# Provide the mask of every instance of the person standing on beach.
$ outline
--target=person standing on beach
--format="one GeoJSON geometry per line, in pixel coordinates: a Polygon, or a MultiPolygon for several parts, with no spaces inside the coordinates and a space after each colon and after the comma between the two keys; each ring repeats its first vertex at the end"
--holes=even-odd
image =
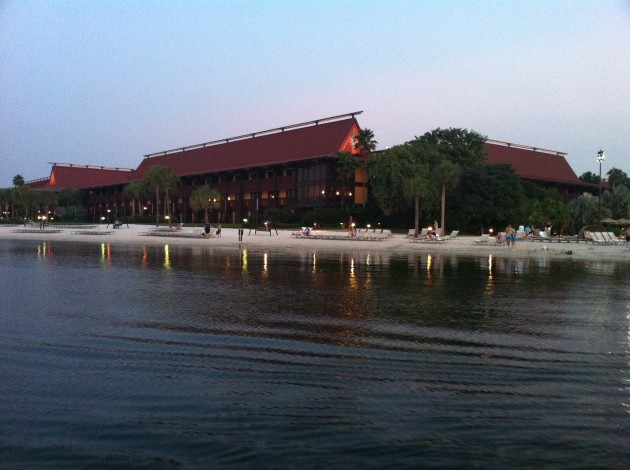
{"type": "Polygon", "coordinates": [[[205,239],[210,237],[211,226],[209,222],[206,222],[204,226],[205,239]]]}
{"type": "Polygon", "coordinates": [[[510,246],[515,247],[515,231],[513,227],[512,227],[510,223],[505,229],[507,246],[510,247],[510,246]]]}
{"type": "Polygon", "coordinates": [[[626,245],[630,245],[630,227],[627,227],[625,231],[625,239],[626,245]]]}

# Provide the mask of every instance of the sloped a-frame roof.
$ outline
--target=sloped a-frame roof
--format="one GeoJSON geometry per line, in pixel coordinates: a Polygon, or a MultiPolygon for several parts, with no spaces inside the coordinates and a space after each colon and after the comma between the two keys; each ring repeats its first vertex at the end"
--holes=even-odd
{"type": "Polygon", "coordinates": [[[562,183],[574,185],[581,185],[582,183],[568,163],[563,152],[555,151],[491,140],[486,140],[485,149],[488,161],[490,163],[511,165],[516,173],[522,178],[541,182],[562,183]]]}
{"type": "Polygon", "coordinates": [[[333,118],[251,134],[243,136],[147,155],[133,174],[132,180],[141,180],[147,170],[156,165],[163,165],[169,167],[179,176],[185,176],[276,165],[320,158],[330,158],[342,151],[355,152],[353,142],[360,129],[353,113],[338,119],[333,118]]]}
{"type": "Polygon", "coordinates": [[[68,188],[71,189],[83,189],[116,185],[128,183],[133,170],[126,168],[114,168],[95,166],[58,163],[53,163],[50,176],[47,185],[41,189],[47,189],[55,191],[68,188]]]}

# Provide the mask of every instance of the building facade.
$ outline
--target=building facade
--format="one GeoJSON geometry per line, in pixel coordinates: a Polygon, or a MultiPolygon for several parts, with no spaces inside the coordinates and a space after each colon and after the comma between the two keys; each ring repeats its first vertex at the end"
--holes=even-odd
{"type": "MultiPolygon", "coordinates": [[[[169,166],[181,181],[170,197],[170,212],[178,222],[199,222],[201,215],[192,210],[189,199],[196,189],[206,184],[220,195],[212,203],[212,221],[235,223],[264,213],[272,208],[291,211],[323,207],[334,208],[346,204],[364,205],[368,198],[368,182],[365,170],[357,167],[353,177],[344,182],[336,170],[340,152],[348,152],[364,158],[355,146],[360,129],[356,117],[361,111],[327,118],[145,155],[136,169],[59,163],[53,163],[50,177],[28,183],[33,189],[59,191],[65,188],[81,190],[88,194],[88,218],[95,222],[105,217],[125,217],[140,211],[144,216],[163,212],[164,201],[157,201],[152,193],[137,201],[125,196],[124,189],[127,184],[142,181],[148,170],[157,165],[169,166]]],[[[520,177],[554,189],[567,201],[586,191],[595,192],[598,186],[580,181],[567,162],[565,153],[493,140],[486,140],[485,147],[488,163],[509,164],[520,177]]]]}

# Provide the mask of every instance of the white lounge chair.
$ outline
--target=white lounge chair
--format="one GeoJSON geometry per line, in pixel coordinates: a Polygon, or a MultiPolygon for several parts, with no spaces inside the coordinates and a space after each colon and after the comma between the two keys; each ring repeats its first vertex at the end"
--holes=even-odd
{"type": "Polygon", "coordinates": [[[614,234],[613,232],[606,232],[602,234],[609,239],[610,244],[618,245],[622,243],[622,241],[617,238],[614,234]]]}
{"type": "Polygon", "coordinates": [[[474,243],[474,244],[479,245],[484,244],[488,244],[489,242],[489,234],[482,234],[480,239],[475,240],[474,243]]]}
{"type": "MultiPolygon", "coordinates": [[[[409,239],[410,241],[415,242],[420,241],[427,238],[428,236],[428,228],[423,228],[416,238],[415,236],[414,238],[413,233],[409,239]]],[[[414,232],[415,234],[415,229],[414,232]]]]}
{"type": "Polygon", "coordinates": [[[446,241],[447,241],[458,237],[459,231],[460,230],[454,230],[448,235],[441,238],[446,241]]]}

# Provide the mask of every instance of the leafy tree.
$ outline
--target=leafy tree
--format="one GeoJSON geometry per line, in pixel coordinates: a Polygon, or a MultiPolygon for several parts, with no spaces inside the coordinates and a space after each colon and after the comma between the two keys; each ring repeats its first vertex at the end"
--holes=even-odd
{"type": "Polygon", "coordinates": [[[58,192],[58,204],[63,207],[67,207],[81,203],[81,194],[78,190],[70,188],[65,188],[58,192]]]}
{"type": "Polygon", "coordinates": [[[211,211],[213,204],[220,195],[218,191],[214,188],[211,188],[206,184],[195,189],[190,198],[190,206],[195,211],[204,210],[204,223],[208,223],[210,219],[209,214],[209,209],[211,211]]]}
{"type": "Polygon", "coordinates": [[[12,188],[2,188],[0,191],[0,205],[2,208],[2,218],[8,216],[8,212],[13,198],[12,193],[12,188]]]}
{"type": "Polygon", "coordinates": [[[579,179],[585,182],[590,183],[594,183],[596,184],[600,182],[600,176],[591,172],[592,171],[588,171],[579,176],[579,179]]]}
{"type": "Polygon", "coordinates": [[[374,138],[374,132],[371,130],[366,128],[360,130],[358,135],[355,138],[355,144],[354,146],[356,150],[359,150],[362,155],[369,155],[375,150],[378,143],[374,138]]]}
{"type": "Polygon", "coordinates": [[[419,228],[421,202],[427,192],[429,186],[428,165],[423,159],[422,151],[429,152],[427,147],[419,147],[403,144],[391,148],[379,154],[373,155],[368,162],[368,170],[370,177],[372,193],[380,208],[386,215],[396,212],[402,212],[408,209],[413,201],[414,207],[414,222],[416,234],[419,228]]]}
{"type": "Polygon", "coordinates": [[[627,174],[623,171],[617,168],[612,167],[607,173],[609,181],[614,189],[620,186],[630,187],[630,179],[627,174]]]}
{"type": "Polygon", "coordinates": [[[27,186],[18,184],[14,187],[12,192],[13,200],[13,204],[14,210],[17,208],[23,208],[24,217],[28,219],[31,214],[31,210],[35,203],[35,196],[33,191],[27,186]]]}
{"type": "Polygon", "coordinates": [[[598,203],[598,199],[589,193],[584,193],[569,203],[568,208],[570,214],[576,224],[581,227],[582,226],[598,223],[598,216],[599,212],[598,203]]]}
{"type": "Polygon", "coordinates": [[[156,225],[159,224],[160,211],[159,209],[161,196],[163,192],[165,196],[165,214],[168,218],[169,226],[173,225],[170,210],[170,199],[169,192],[176,187],[179,182],[179,177],[175,174],[171,168],[163,165],[155,165],[148,170],[144,176],[144,180],[148,186],[154,188],[156,199],[157,208],[156,209],[156,225]]]}
{"type": "Polygon", "coordinates": [[[410,144],[427,144],[433,146],[441,156],[443,158],[464,168],[470,165],[480,164],[486,162],[485,143],[486,137],[474,131],[470,131],[466,129],[455,128],[443,129],[438,128],[422,135],[407,143],[410,144]]]}
{"type": "Polygon", "coordinates": [[[64,188],[57,194],[58,204],[55,212],[57,216],[66,217],[71,212],[73,213],[76,221],[78,211],[84,212],[84,208],[82,206],[84,197],[84,193],[78,190],[70,188],[64,188]]]}
{"type": "Polygon", "coordinates": [[[572,221],[567,205],[556,197],[549,196],[544,199],[538,199],[532,200],[528,209],[528,214],[524,221],[531,226],[538,227],[549,224],[557,229],[558,233],[565,233],[571,225],[572,221]]]}
{"type": "Polygon", "coordinates": [[[35,205],[39,205],[40,209],[45,216],[48,216],[48,210],[50,206],[54,206],[58,204],[58,198],[57,194],[51,191],[33,191],[35,205]]]}
{"type": "Polygon", "coordinates": [[[613,191],[605,191],[602,195],[602,204],[609,216],[615,219],[626,218],[630,218],[630,187],[620,184],[614,186],[613,191]]]}
{"type": "Polygon", "coordinates": [[[462,174],[460,184],[451,192],[452,196],[450,204],[453,209],[451,219],[463,230],[476,231],[493,227],[502,228],[509,223],[515,225],[521,222],[524,218],[524,209],[526,198],[519,176],[515,173],[511,166],[502,164],[492,164],[466,167],[462,174]]]}
{"type": "Polygon", "coordinates": [[[396,212],[401,212],[409,207],[408,201],[404,190],[405,180],[408,176],[407,171],[408,166],[407,161],[412,159],[411,147],[403,145],[397,145],[383,152],[375,154],[368,160],[367,165],[370,181],[370,187],[372,195],[383,212],[387,215],[396,212]]]}

